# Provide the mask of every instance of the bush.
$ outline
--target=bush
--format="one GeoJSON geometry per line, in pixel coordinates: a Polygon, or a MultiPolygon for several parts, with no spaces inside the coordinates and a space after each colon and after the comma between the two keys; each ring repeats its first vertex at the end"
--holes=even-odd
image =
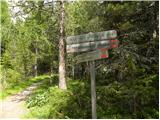
{"type": "Polygon", "coordinates": [[[37,106],[41,107],[42,106],[49,101],[48,100],[47,92],[42,92],[44,93],[35,94],[37,95],[31,96],[29,97],[26,102],[27,102],[27,106],[28,108],[32,107],[37,106]]]}
{"type": "MultiPolygon", "coordinates": [[[[156,85],[157,81],[157,76],[151,76],[153,75],[142,78],[138,78],[133,81],[120,82],[116,81],[113,82],[108,85],[98,86],[96,87],[97,97],[97,118],[110,118],[119,119],[123,118],[127,119],[134,118],[158,118],[158,107],[154,105],[156,100],[155,96],[159,94],[154,91],[157,91],[150,86],[152,85],[156,85]],[[135,87],[131,87],[132,84],[135,87]],[[135,102],[136,104],[136,109],[135,106],[135,102]]],[[[28,118],[41,118],[46,119],[50,118],[59,119],[63,118],[81,119],[85,118],[86,119],[91,118],[91,102],[90,85],[87,80],[69,80],[67,86],[68,84],[68,90],[60,90],[56,84],[52,84],[52,86],[49,86],[48,83],[42,85],[39,89],[35,91],[34,97],[29,98],[31,102],[30,109],[32,115],[28,118]],[[43,99],[44,94],[47,96],[43,99]],[[41,98],[36,97],[41,95],[41,98]],[[47,100],[45,103],[44,100],[46,98],[47,100]],[[41,91],[47,91],[44,93],[41,91]],[[46,112],[43,111],[46,110],[46,112]]],[[[57,83],[58,79],[56,76],[53,82],[57,83]]]]}
{"type": "Polygon", "coordinates": [[[28,98],[27,103],[28,104],[29,104],[31,112],[30,113],[28,116],[30,118],[36,117],[37,118],[52,118],[56,119],[67,118],[91,118],[91,113],[90,96],[89,92],[86,92],[88,88],[84,82],[82,81],[74,80],[70,80],[68,84],[68,90],[60,90],[57,85],[53,86],[52,86],[47,89],[46,88],[44,85],[40,86],[45,88],[43,89],[38,89],[38,93],[36,90],[35,93],[37,94],[33,94],[33,97],[28,98]],[[41,105],[37,105],[41,103],[42,103],[43,99],[39,99],[35,97],[40,94],[42,95],[45,94],[40,91],[49,91],[47,92],[46,92],[48,101],[41,105]],[[47,109],[47,111],[45,112],[41,112],[45,110],[43,109],[47,109]],[[30,104],[29,102],[30,100],[30,104]]]}
{"type": "Polygon", "coordinates": [[[88,85],[89,84],[86,84],[87,81],[84,82],[83,80],[71,80],[69,81],[68,82],[68,90],[64,91],[59,89],[58,86],[52,87],[50,87],[50,103],[51,107],[50,114],[49,118],[72,118],[76,119],[83,118],[91,118],[91,106],[90,93],[90,89],[88,85]]]}
{"type": "Polygon", "coordinates": [[[9,69],[5,69],[2,65],[0,66],[1,70],[0,76],[1,80],[0,78],[2,84],[2,88],[3,90],[7,88],[13,87],[14,85],[19,83],[21,81],[22,77],[22,75],[16,71],[12,69],[8,68],[9,69]]]}

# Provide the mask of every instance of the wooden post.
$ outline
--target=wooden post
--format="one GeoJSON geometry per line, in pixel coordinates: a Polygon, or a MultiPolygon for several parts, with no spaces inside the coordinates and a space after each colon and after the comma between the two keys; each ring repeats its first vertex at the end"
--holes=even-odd
{"type": "Polygon", "coordinates": [[[90,69],[91,83],[91,94],[92,108],[92,119],[96,119],[97,118],[96,111],[96,88],[95,75],[95,62],[94,61],[90,61],[90,69]]]}

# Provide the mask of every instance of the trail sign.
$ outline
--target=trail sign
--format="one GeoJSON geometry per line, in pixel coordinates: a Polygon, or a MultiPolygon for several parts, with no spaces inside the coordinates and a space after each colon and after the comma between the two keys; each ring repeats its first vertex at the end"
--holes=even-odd
{"type": "Polygon", "coordinates": [[[92,107],[92,118],[95,119],[96,119],[97,115],[96,114],[96,90],[95,73],[95,64],[94,60],[102,59],[104,58],[108,58],[108,49],[115,48],[117,48],[119,43],[119,40],[116,39],[117,35],[117,32],[114,30],[110,30],[108,31],[98,32],[94,33],[84,34],[83,35],[71,36],[67,37],[66,41],[67,45],[67,53],[71,53],[75,52],[79,53],[82,52],[86,52],[88,53],[83,53],[75,57],[75,62],[78,63],[83,62],[90,61],[90,66],[91,84],[91,89],[92,107]],[[88,51],[90,52],[87,52],[88,51]]]}
{"type": "Polygon", "coordinates": [[[95,50],[101,48],[108,48],[109,50],[110,46],[110,41],[95,41],[93,42],[88,42],[79,44],[67,45],[67,53],[78,52],[83,52],[95,50]]]}
{"type": "Polygon", "coordinates": [[[113,48],[117,48],[119,43],[119,40],[115,39],[116,40],[111,40],[101,41],[89,42],[78,44],[67,45],[67,49],[66,47],[67,51],[67,53],[79,52],[83,52],[90,51],[102,48],[106,48],[109,49],[113,48]]]}
{"type": "Polygon", "coordinates": [[[90,42],[97,41],[106,40],[113,39],[117,37],[117,32],[114,30],[108,30],[110,31],[106,31],[93,33],[84,34],[75,36],[71,36],[67,37],[66,41],[67,45],[76,44],[78,44],[86,42],[90,42]]]}
{"type": "Polygon", "coordinates": [[[75,62],[77,63],[90,61],[95,60],[106,58],[108,58],[108,49],[104,48],[100,49],[94,51],[81,54],[75,57],[75,62]]]}

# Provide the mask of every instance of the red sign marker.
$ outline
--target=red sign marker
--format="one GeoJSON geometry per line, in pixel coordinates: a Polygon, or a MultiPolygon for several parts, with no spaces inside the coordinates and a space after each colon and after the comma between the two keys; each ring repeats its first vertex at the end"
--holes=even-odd
{"type": "Polygon", "coordinates": [[[112,44],[111,47],[113,48],[117,48],[119,46],[116,44],[112,44]]]}
{"type": "Polygon", "coordinates": [[[119,40],[115,39],[116,40],[111,40],[111,43],[119,42],[119,40]]]}
{"type": "Polygon", "coordinates": [[[101,58],[108,58],[108,55],[106,54],[101,54],[101,58]]]}
{"type": "Polygon", "coordinates": [[[115,39],[116,40],[111,40],[111,44],[110,42],[111,48],[117,48],[118,46],[119,40],[115,39]]]}
{"type": "Polygon", "coordinates": [[[101,52],[100,57],[103,58],[108,58],[108,49],[106,48],[101,48],[100,50],[101,52]]]}
{"type": "Polygon", "coordinates": [[[100,48],[101,51],[105,51],[109,49],[106,48],[100,48]]]}

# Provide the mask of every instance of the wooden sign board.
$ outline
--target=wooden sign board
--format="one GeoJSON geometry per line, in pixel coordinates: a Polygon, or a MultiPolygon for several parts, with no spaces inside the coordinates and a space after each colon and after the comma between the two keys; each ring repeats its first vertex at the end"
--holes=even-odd
{"type": "Polygon", "coordinates": [[[78,44],[68,45],[67,46],[66,50],[67,48],[67,53],[79,52],[83,52],[90,51],[102,48],[106,48],[109,49],[113,48],[117,48],[119,43],[119,40],[116,39],[114,40],[100,41],[90,42],[78,44]]]}
{"type": "Polygon", "coordinates": [[[108,56],[108,49],[104,48],[100,49],[94,51],[81,54],[75,57],[75,62],[78,63],[83,62],[96,60],[106,58],[108,58],[109,54],[108,56]]]}
{"type": "Polygon", "coordinates": [[[95,50],[101,48],[108,48],[109,50],[110,46],[110,41],[94,41],[96,42],[90,42],[78,44],[68,45],[67,46],[66,50],[67,48],[67,53],[79,52],[83,52],[95,50]]]}
{"type": "Polygon", "coordinates": [[[66,41],[67,45],[76,44],[87,42],[90,42],[104,40],[113,39],[117,37],[117,32],[114,30],[108,30],[110,31],[106,31],[93,33],[84,34],[75,36],[71,36],[67,37],[66,41]]]}

